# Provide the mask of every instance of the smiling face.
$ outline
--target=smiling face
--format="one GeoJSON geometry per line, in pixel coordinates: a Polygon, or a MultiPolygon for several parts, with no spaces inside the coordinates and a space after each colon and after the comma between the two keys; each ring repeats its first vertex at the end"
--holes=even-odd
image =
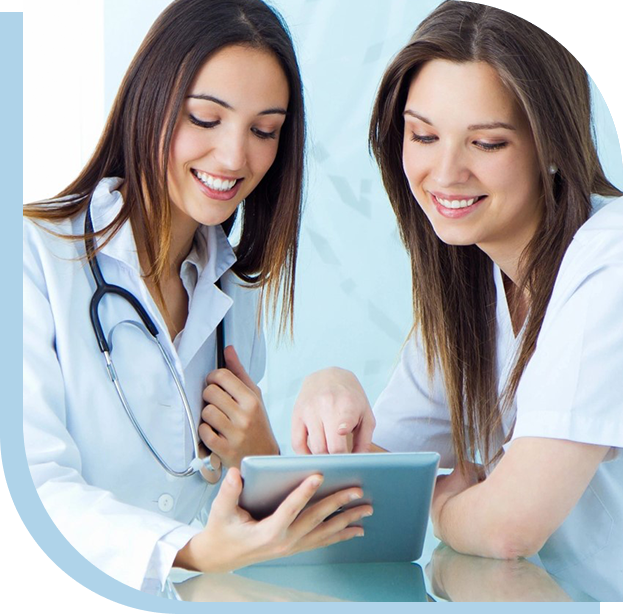
{"type": "Polygon", "coordinates": [[[277,153],[281,128],[285,120],[289,99],[289,86],[284,72],[275,56],[268,51],[244,46],[230,46],[222,49],[208,59],[196,75],[177,119],[170,150],[168,168],[170,197],[174,206],[172,214],[174,228],[184,226],[193,231],[198,224],[217,225],[228,219],[242,200],[252,192],[272,165],[277,153]]]}
{"type": "Polygon", "coordinates": [[[534,234],[540,220],[542,208],[539,170],[535,146],[527,119],[490,64],[479,62],[457,63],[444,60],[433,60],[423,65],[411,83],[404,111],[403,167],[412,192],[441,240],[452,245],[477,245],[505,270],[510,269],[534,234]]]}

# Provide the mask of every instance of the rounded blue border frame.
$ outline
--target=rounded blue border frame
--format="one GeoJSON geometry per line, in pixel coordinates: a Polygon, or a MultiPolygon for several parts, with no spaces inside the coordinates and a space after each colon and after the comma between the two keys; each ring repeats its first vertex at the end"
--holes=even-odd
{"type": "MultiPolygon", "coordinates": [[[[109,612],[111,608],[124,612],[136,608],[146,607],[152,612],[171,611],[172,602],[140,593],[110,578],[86,561],[65,539],[56,528],[45,511],[33,487],[25,459],[21,415],[16,386],[9,386],[4,398],[5,413],[9,416],[9,429],[3,429],[3,463],[9,484],[4,490],[2,519],[6,534],[3,541],[3,567],[6,586],[4,602],[10,607],[14,604],[21,611],[43,610],[52,607],[57,611],[73,613],[87,609],[90,613],[109,612]]],[[[2,12],[0,16],[0,56],[3,92],[1,105],[4,117],[1,173],[6,181],[11,212],[15,201],[21,200],[22,154],[22,48],[23,14],[2,12]]],[[[18,382],[17,362],[10,360],[10,350],[18,348],[18,328],[10,325],[17,316],[8,297],[4,308],[5,336],[9,346],[4,349],[4,383],[18,382]]],[[[2,252],[4,262],[10,262],[17,247],[17,237],[5,231],[2,252]]],[[[363,604],[325,604],[322,609],[337,607],[365,611],[370,607],[363,604]]],[[[17,274],[7,265],[8,288],[17,293],[17,274]]],[[[254,604],[254,612],[267,612],[273,606],[254,604]]],[[[297,611],[316,609],[314,604],[297,604],[297,611]]],[[[412,608],[412,604],[392,604],[392,611],[398,611],[405,607],[412,608]]],[[[246,607],[239,604],[231,604],[226,609],[246,607]]],[[[42,115],[36,121],[54,121],[42,115]]],[[[12,214],[8,228],[13,226],[12,214]]],[[[46,92],[40,92],[44,102],[46,92]]],[[[462,604],[470,609],[477,606],[462,604]]]]}

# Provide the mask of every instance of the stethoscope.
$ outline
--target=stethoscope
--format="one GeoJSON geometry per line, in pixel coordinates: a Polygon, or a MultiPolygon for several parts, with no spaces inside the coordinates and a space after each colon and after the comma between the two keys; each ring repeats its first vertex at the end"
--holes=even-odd
{"type": "MultiPolygon", "coordinates": [[[[187,396],[171,359],[159,339],[159,330],[139,300],[127,290],[119,286],[106,282],[101,271],[95,251],[93,236],[93,226],[89,206],[85,219],[85,237],[84,241],[89,264],[97,287],[90,302],[90,318],[99,347],[105,359],[107,371],[123,407],[130,421],[157,462],[171,475],[177,477],[187,477],[198,472],[209,482],[216,482],[220,476],[219,467],[213,467],[210,449],[206,458],[202,460],[199,455],[200,442],[187,396]],[[138,314],[142,323],[127,320],[126,323],[134,326],[143,332],[159,349],[173,379],[183,405],[187,424],[191,433],[194,456],[189,466],[183,471],[174,470],[158,452],[142,428],[130,406],[124,392],[110,354],[111,350],[102,328],[98,312],[101,300],[107,294],[115,294],[126,300],[138,314]]],[[[218,325],[216,330],[217,360],[217,368],[225,367],[224,348],[224,319],[218,325]]],[[[218,279],[216,285],[221,289],[218,279]]]]}

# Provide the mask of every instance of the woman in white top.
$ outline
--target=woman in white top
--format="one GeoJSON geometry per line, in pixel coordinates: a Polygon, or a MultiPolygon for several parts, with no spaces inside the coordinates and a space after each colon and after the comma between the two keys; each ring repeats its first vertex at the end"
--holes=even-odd
{"type": "Polygon", "coordinates": [[[474,3],[449,1],[440,5],[419,27],[408,45],[397,54],[382,78],[371,121],[370,142],[411,260],[415,324],[396,371],[375,405],[376,426],[364,394],[353,375],[336,369],[317,373],[305,381],[293,418],[293,447],[300,452],[346,451],[348,433],[354,434],[355,451],[366,450],[371,440],[389,451],[437,450],[452,474],[438,478],[431,514],[437,536],[459,552],[507,559],[538,553],[551,572],[570,575],[604,600],[623,598],[623,215],[622,193],[607,181],[599,162],[591,132],[589,83],[585,71],[561,45],[535,26],[506,12],[474,3]]]}
{"type": "Polygon", "coordinates": [[[360,489],[349,489],[326,498],[299,515],[321,482],[318,475],[307,479],[272,516],[258,523],[237,505],[242,486],[238,468],[243,455],[279,453],[256,383],[263,375],[266,349],[258,326],[260,301],[272,306],[283,296],[282,323],[291,315],[303,169],[304,121],[301,79],[290,38],[281,17],[259,0],[177,0],[166,9],[152,27],[125,76],[97,149],[79,177],[54,199],[26,206],[24,225],[24,429],[26,450],[33,480],[51,518],[70,543],[93,564],[116,579],[140,590],[160,591],[173,564],[198,571],[221,571],[350,538],[363,531],[350,525],[371,510],[366,505],[322,522],[346,502],[362,495],[360,489]],[[91,299],[102,284],[113,284],[134,296],[152,322],[143,326],[132,297],[106,293],[95,311],[125,397],[113,385],[92,324],[91,299]],[[217,325],[225,318],[225,368],[215,369],[217,325]],[[233,251],[227,237],[239,207],[242,220],[239,242],[233,251]],[[205,528],[188,524],[212,506],[205,528]],[[163,354],[144,327],[155,326],[163,354]],[[229,469],[217,493],[221,464],[229,469]],[[186,392],[187,409],[174,378],[186,392]]]}

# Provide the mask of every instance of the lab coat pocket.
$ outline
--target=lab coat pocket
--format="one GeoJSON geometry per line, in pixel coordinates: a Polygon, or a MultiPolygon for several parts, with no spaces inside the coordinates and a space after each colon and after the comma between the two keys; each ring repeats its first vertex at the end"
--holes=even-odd
{"type": "Polygon", "coordinates": [[[556,574],[572,566],[582,562],[586,562],[608,545],[613,529],[614,521],[612,516],[590,484],[579,501],[561,526],[550,537],[539,553],[540,558],[548,572],[556,574]]]}

